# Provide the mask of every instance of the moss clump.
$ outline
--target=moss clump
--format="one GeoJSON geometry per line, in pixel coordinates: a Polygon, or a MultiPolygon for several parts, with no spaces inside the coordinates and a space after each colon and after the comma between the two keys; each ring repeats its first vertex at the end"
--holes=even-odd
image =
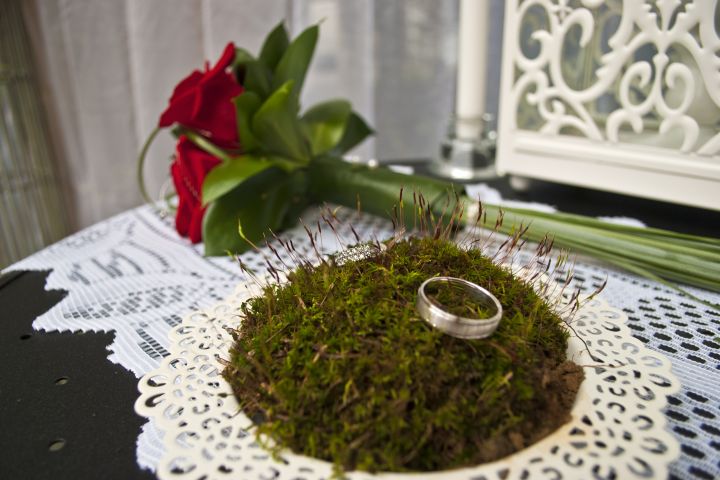
{"type": "Polygon", "coordinates": [[[259,433],[268,435],[280,445],[302,454],[333,461],[339,468],[373,471],[431,471],[477,464],[497,459],[537,441],[566,421],[582,376],[580,368],[566,361],[567,332],[553,309],[526,284],[476,250],[463,250],[447,240],[415,237],[395,244],[372,257],[339,265],[324,263],[317,267],[304,266],[294,271],[284,285],[267,287],[262,295],[244,304],[242,321],[224,375],[231,384],[244,412],[258,423],[259,433]],[[497,332],[485,340],[461,340],[442,333],[418,318],[414,307],[418,286],[431,275],[461,277],[493,291],[505,310],[497,332]]]}

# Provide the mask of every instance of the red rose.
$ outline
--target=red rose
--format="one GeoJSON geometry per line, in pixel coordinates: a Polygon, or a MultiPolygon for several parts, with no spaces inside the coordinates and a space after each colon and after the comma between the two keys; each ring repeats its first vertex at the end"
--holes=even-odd
{"type": "Polygon", "coordinates": [[[239,146],[235,108],[231,100],[243,92],[243,88],[227,69],[234,59],[235,48],[233,43],[228,43],[218,63],[210,70],[206,61],[205,72],[194,71],[177,85],[169,101],[169,106],[162,114],[159,121],[159,127],[167,127],[175,123],[197,130],[220,146],[231,148],[239,146]]]}
{"type": "Polygon", "coordinates": [[[181,236],[189,236],[192,243],[199,243],[202,238],[202,220],[205,210],[201,199],[202,185],[207,173],[220,163],[218,159],[197,147],[183,135],[177,143],[175,160],[171,166],[171,173],[174,185],[179,199],[179,203],[176,216],[176,229],[181,236]]]}

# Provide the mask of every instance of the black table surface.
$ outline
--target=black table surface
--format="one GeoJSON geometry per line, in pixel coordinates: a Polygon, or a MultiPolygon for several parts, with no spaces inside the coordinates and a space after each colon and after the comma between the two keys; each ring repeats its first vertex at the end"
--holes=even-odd
{"type": "MultiPolygon", "coordinates": [[[[66,293],[62,291],[45,291],[44,286],[48,272],[10,272],[0,276],[0,442],[0,479],[86,479],[112,479],[153,478],[152,474],[138,468],[135,455],[136,441],[145,420],[133,413],[133,405],[137,397],[137,380],[128,370],[107,361],[107,347],[113,339],[113,333],[47,333],[32,330],[33,320],[61,300],[66,293]]],[[[720,212],[680,206],[567,186],[537,182],[527,192],[513,192],[506,178],[485,182],[500,191],[504,197],[551,204],[564,211],[590,215],[635,217],[651,226],[720,238],[720,212]]]]}
{"type": "Polygon", "coordinates": [[[107,360],[107,348],[113,338],[113,333],[49,333],[32,330],[33,320],[59,302],[66,294],[62,291],[44,291],[45,280],[49,272],[21,272],[10,272],[0,278],[0,479],[114,479],[155,478],[151,473],[138,468],[135,456],[135,444],[144,420],[133,412],[133,405],[137,395],[137,379],[128,370],[107,360]]]}

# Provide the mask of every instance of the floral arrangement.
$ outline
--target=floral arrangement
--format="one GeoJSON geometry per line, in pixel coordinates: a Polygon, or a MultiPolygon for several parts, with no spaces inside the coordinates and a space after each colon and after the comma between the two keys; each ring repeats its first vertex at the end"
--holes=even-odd
{"type": "Polygon", "coordinates": [[[194,243],[204,240],[206,254],[211,255],[242,251],[270,230],[277,230],[294,221],[307,203],[309,183],[306,172],[309,165],[322,156],[334,156],[334,161],[373,132],[346,100],[331,100],[314,106],[300,114],[299,97],[318,37],[318,26],[311,26],[291,42],[284,27],[281,23],[267,37],[257,57],[230,43],[212,69],[207,64],[204,71],[194,71],[177,85],[158,123],[158,128],[146,143],[141,160],[158,129],[171,127],[178,140],[171,174],[178,197],[175,228],[194,243]],[[243,230],[238,235],[238,224],[243,230]]]}
{"type": "MultiPolygon", "coordinates": [[[[417,175],[402,175],[383,168],[371,168],[342,161],[342,156],[373,132],[346,100],[329,100],[301,112],[300,94],[318,37],[318,26],[312,26],[291,41],[282,23],[270,32],[257,56],[230,43],[214,66],[193,72],[176,86],[166,110],[142,149],[138,163],[138,176],[144,198],[150,201],[143,183],[143,165],[147,150],[161,128],[171,128],[178,141],[170,170],[177,195],[176,227],[180,235],[189,237],[192,242],[203,241],[206,255],[220,255],[245,251],[268,234],[294,224],[302,210],[309,205],[327,202],[360,208],[370,213],[387,216],[396,208],[402,188],[414,194],[415,206],[437,216],[450,201],[464,203],[468,212],[479,207],[450,183],[417,175]]],[[[555,213],[551,214],[484,204],[482,210],[483,220],[503,233],[525,230],[527,240],[540,241],[550,233],[555,245],[591,255],[638,274],[670,284],[682,283],[720,292],[720,240],[654,229],[615,225],[584,216],[555,213]]]]}

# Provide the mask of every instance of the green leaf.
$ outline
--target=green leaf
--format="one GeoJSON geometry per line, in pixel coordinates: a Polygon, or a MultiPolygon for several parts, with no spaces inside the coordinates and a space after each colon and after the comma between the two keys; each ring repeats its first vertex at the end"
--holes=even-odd
{"type": "Polygon", "coordinates": [[[273,83],[273,87],[277,88],[291,79],[294,83],[295,92],[301,92],[308,67],[313,55],[317,41],[318,35],[318,26],[316,25],[305,30],[290,44],[278,63],[275,69],[273,83]]]}
{"type": "Polygon", "coordinates": [[[202,185],[202,200],[205,205],[210,203],[232,190],[252,176],[274,165],[265,158],[245,155],[219,165],[212,169],[206,177],[202,185]]]}
{"type": "Polygon", "coordinates": [[[258,141],[252,131],[252,118],[260,107],[262,103],[260,96],[254,92],[246,90],[244,93],[233,99],[236,109],[237,125],[239,138],[245,152],[252,152],[258,147],[258,141]]]}
{"type": "Polygon", "coordinates": [[[270,168],[249,178],[242,184],[216,200],[208,207],[203,220],[203,238],[206,256],[222,255],[228,252],[241,253],[251,248],[250,244],[241,238],[238,232],[238,226],[242,225],[244,235],[252,242],[257,244],[271,230],[276,231],[289,221],[288,214],[297,211],[297,206],[303,204],[306,185],[305,172],[299,171],[289,174],[277,168],[270,168]]]}
{"type": "Polygon", "coordinates": [[[246,91],[250,91],[254,92],[262,99],[266,99],[272,92],[272,72],[264,63],[259,60],[254,60],[247,63],[245,67],[244,87],[246,91]]]}
{"type": "Polygon", "coordinates": [[[349,102],[342,100],[332,100],[315,105],[304,114],[302,118],[302,123],[305,131],[309,139],[313,156],[324,153],[336,146],[343,136],[348,119],[351,112],[351,106],[349,102]]]}
{"type": "Polygon", "coordinates": [[[254,56],[250,52],[245,49],[240,47],[235,47],[235,56],[231,68],[233,71],[237,71],[238,69],[243,68],[249,63],[256,60],[254,56]]]}
{"type": "Polygon", "coordinates": [[[224,162],[231,161],[232,157],[229,153],[215,144],[204,136],[191,129],[180,126],[174,130],[179,134],[176,136],[184,135],[195,145],[206,152],[224,162]]]}
{"type": "Polygon", "coordinates": [[[283,22],[280,22],[270,33],[265,40],[260,53],[259,58],[269,69],[274,70],[280,60],[287,49],[289,44],[288,35],[283,22]]]}
{"type": "Polygon", "coordinates": [[[366,138],[374,133],[374,132],[360,116],[355,112],[351,112],[348,118],[344,133],[338,144],[330,151],[331,154],[336,155],[342,155],[359,144],[366,138]]]}
{"type": "Polygon", "coordinates": [[[262,144],[268,152],[293,159],[306,165],[309,161],[310,152],[302,132],[298,117],[298,110],[297,99],[292,92],[293,81],[288,81],[275,91],[265,102],[256,113],[252,121],[252,130],[256,137],[262,144]]]}

